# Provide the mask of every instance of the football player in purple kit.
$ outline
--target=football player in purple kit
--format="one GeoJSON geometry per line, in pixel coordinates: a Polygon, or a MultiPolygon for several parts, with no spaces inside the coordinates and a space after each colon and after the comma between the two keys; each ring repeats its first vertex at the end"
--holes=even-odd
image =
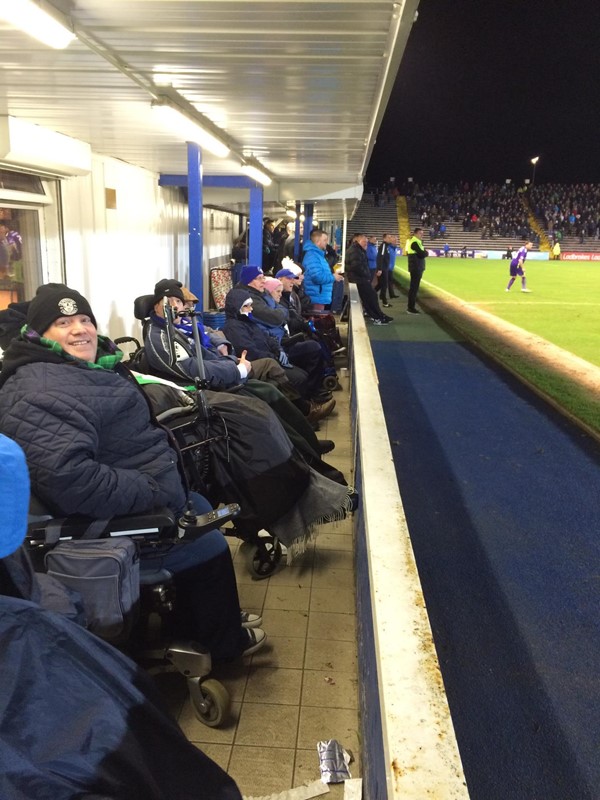
{"type": "Polygon", "coordinates": [[[510,262],[510,279],[506,289],[507,293],[509,291],[519,275],[520,276],[522,285],[521,291],[528,293],[532,291],[526,287],[526,279],[524,265],[528,253],[532,246],[532,241],[527,241],[518,251],[516,255],[510,262]]]}

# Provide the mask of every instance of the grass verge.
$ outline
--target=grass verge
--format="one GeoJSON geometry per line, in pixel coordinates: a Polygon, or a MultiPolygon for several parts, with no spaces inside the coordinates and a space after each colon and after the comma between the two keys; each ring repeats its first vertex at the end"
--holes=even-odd
{"type": "MultiPolygon", "coordinates": [[[[541,363],[534,353],[516,347],[513,341],[504,335],[500,327],[496,330],[487,325],[482,325],[478,318],[470,315],[461,307],[448,301],[445,293],[432,286],[422,286],[419,292],[419,300],[440,323],[458,332],[461,336],[475,344],[529,386],[552,405],[578,424],[591,435],[600,441],[600,396],[575,380],[558,363],[555,367],[541,363]]],[[[407,273],[396,270],[396,277],[403,290],[407,291],[409,279],[407,273]]]]}

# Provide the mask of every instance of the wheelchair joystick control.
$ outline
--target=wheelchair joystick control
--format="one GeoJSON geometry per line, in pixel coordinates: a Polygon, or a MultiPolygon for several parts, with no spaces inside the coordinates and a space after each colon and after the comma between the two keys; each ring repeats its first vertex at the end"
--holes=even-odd
{"type": "Polygon", "coordinates": [[[190,500],[188,500],[184,513],[178,520],[179,538],[183,538],[186,533],[186,529],[193,529],[196,525],[198,519],[196,513],[190,500]]]}
{"type": "Polygon", "coordinates": [[[240,512],[240,505],[233,503],[200,515],[196,515],[193,508],[189,502],[185,511],[178,521],[179,537],[181,538],[187,535],[191,537],[198,536],[218,528],[222,525],[236,517],[240,512]]]}

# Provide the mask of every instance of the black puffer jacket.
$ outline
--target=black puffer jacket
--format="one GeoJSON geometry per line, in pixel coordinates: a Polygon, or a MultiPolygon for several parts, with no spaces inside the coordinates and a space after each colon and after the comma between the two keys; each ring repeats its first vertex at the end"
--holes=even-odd
{"type": "MultiPolygon", "coordinates": [[[[170,445],[165,431],[153,422],[146,399],[125,368],[118,365],[113,369],[91,368],[85,362],[62,356],[33,341],[21,338],[14,341],[7,350],[1,375],[0,404],[0,431],[19,443],[25,452],[30,473],[32,490],[54,513],[67,514],[80,513],[103,519],[114,515],[147,511],[158,505],[166,505],[178,512],[185,505],[185,493],[177,465],[177,455],[170,445]]],[[[114,346],[107,340],[101,340],[103,347],[114,346]]]]}
{"type": "Polygon", "coordinates": [[[345,274],[349,283],[354,283],[367,281],[371,282],[371,275],[366,252],[357,242],[353,242],[347,250],[345,257],[345,274]]]}

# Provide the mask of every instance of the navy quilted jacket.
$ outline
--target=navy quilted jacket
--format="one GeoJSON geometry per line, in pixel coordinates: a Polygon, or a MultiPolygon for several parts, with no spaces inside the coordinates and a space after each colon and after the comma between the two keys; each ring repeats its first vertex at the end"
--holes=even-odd
{"type": "Polygon", "coordinates": [[[90,368],[84,363],[64,360],[48,355],[40,345],[17,339],[6,352],[0,392],[0,431],[19,443],[25,452],[30,473],[32,490],[54,513],[69,514],[78,513],[104,519],[114,515],[147,511],[157,505],[166,505],[178,512],[185,505],[185,493],[177,465],[177,455],[170,445],[165,431],[152,422],[147,400],[122,367],[112,370],[90,368]]]}

